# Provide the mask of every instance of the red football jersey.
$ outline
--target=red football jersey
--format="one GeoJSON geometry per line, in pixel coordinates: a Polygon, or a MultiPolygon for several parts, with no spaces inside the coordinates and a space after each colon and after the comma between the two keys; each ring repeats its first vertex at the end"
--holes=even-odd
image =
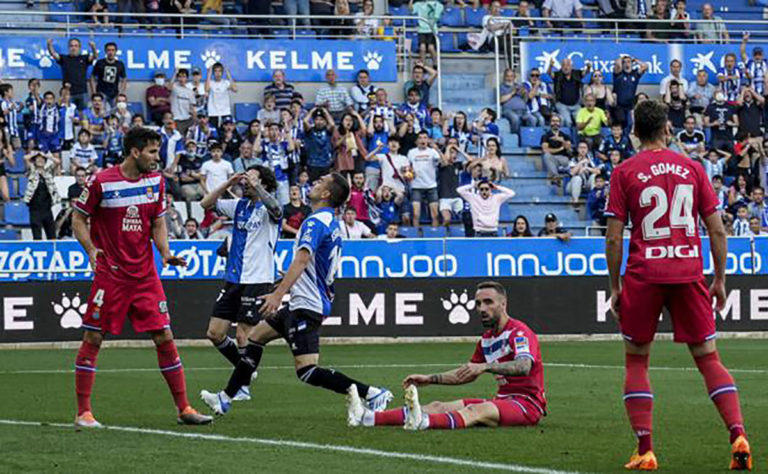
{"type": "Polygon", "coordinates": [[[626,273],[648,283],[684,283],[696,281],[702,278],[703,272],[701,241],[698,230],[699,217],[706,218],[715,212],[719,202],[702,166],[688,158],[668,150],[642,151],[617,167],[611,177],[607,210],[605,215],[626,222],[631,219],[632,227],[626,273]]]}
{"type": "Polygon", "coordinates": [[[151,238],[151,230],[152,222],[165,214],[165,185],[160,173],[149,173],[136,180],[130,180],[123,175],[118,165],[98,173],[90,180],[80,196],[74,203],[74,208],[90,217],[90,234],[95,246],[103,251],[106,260],[105,265],[100,261],[97,267],[97,272],[106,271],[112,275],[138,279],[157,275],[151,238]]]}
{"type": "Polygon", "coordinates": [[[544,415],[546,408],[546,400],[543,379],[543,369],[538,339],[535,333],[522,322],[511,318],[498,335],[492,330],[486,331],[478,342],[471,360],[474,363],[506,362],[521,358],[529,358],[534,362],[528,376],[512,376],[495,375],[499,387],[496,397],[502,398],[514,395],[523,397],[538,406],[544,415]]]}

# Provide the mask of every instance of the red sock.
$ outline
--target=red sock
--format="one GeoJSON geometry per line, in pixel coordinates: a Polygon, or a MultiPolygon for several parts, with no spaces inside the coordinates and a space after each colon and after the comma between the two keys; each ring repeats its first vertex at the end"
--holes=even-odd
{"type": "Polygon", "coordinates": [[[395,409],[387,410],[380,412],[376,412],[374,415],[374,424],[378,426],[379,425],[397,425],[402,426],[404,423],[405,415],[404,408],[395,409]]]}
{"type": "Polygon", "coordinates": [[[182,364],[173,340],[162,343],[156,347],[160,370],[166,381],[171,391],[178,410],[182,412],[189,404],[186,393],[186,388],[185,377],[182,364]]]}
{"type": "Polygon", "coordinates": [[[733,378],[721,362],[717,351],[703,356],[695,358],[696,365],[703,376],[710,397],[716,406],[730,433],[731,444],[740,435],[746,435],[743,424],[738,393],[733,378]]]}
{"type": "Polygon", "coordinates": [[[642,355],[626,354],[625,363],[624,402],[631,426],[638,439],[638,453],[642,455],[649,451],[653,450],[652,437],[652,420],[653,396],[648,375],[649,355],[642,355]]]}
{"type": "Polygon", "coordinates": [[[83,341],[78,351],[75,363],[75,381],[78,409],[78,416],[87,411],[91,411],[91,394],[97,368],[97,358],[100,347],[85,341],[83,341]]]}
{"type": "Polygon", "coordinates": [[[463,417],[456,411],[438,414],[429,414],[429,429],[460,429],[465,428],[465,423],[463,417]]]}

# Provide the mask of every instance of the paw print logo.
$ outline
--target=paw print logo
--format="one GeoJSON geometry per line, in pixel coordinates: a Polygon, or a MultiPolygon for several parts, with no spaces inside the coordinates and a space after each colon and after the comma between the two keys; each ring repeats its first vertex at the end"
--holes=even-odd
{"type": "Polygon", "coordinates": [[[441,299],[444,309],[449,312],[448,315],[449,322],[454,325],[459,324],[467,324],[470,320],[470,311],[474,310],[475,306],[475,301],[470,299],[465,289],[461,295],[459,295],[453,289],[448,299],[441,299]]]}
{"type": "Polygon", "coordinates": [[[61,301],[57,303],[52,303],[54,313],[60,318],[60,324],[63,329],[76,329],[82,327],[82,318],[85,314],[87,307],[87,303],[81,299],[79,293],[70,299],[66,294],[62,293],[61,301]]]}
{"type": "Polygon", "coordinates": [[[383,60],[383,58],[378,52],[374,51],[367,51],[363,57],[363,62],[364,60],[368,69],[374,71],[379,69],[383,60]]]}
{"type": "Polygon", "coordinates": [[[47,50],[41,49],[36,53],[35,52],[34,57],[38,62],[39,67],[44,68],[50,68],[53,64],[53,58],[47,50]]]}
{"type": "Polygon", "coordinates": [[[221,56],[217,52],[213,50],[205,50],[200,56],[204,64],[206,69],[212,67],[213,65],[221,60],[221,56]]]}

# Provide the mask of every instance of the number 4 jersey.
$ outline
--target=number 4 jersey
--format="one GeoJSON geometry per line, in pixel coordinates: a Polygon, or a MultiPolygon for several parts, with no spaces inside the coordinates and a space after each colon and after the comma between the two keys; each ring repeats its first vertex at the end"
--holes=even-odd
{"type": "Polygon", "coordinates": [[[703,274],[701,240],[698,231],[699,216],[704,219],[716,212],[718,200],[702,166],[688,158],[668,150],[646,150],[629,159],[616,168],[611,177],[608,207],[605,215],[626,222],[631,219],[632,227],[628,260],[625,274],[649,283],[686,283],[700,280],[703,274]]]}

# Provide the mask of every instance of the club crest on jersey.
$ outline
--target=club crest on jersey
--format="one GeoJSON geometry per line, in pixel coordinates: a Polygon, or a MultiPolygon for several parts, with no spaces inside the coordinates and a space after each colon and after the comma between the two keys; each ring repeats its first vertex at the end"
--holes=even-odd
{"type": "Polygon", "coordinates": [[[122,226],[122,230],[126,232],[141,232],[143,228],[143,224],[140,215],[139,209],[136,205],[131,205],[126,208],[126,213],[123,219],[122,226]]]}
{"type": "Polygon", "coordinates": [[[530,352],[529,347],[529,342],[526,337],[522,336],[522,337],[514,337],[515,353],[523,353],[530,352]]]}
{"type": "Polygon", "coordinates": [[[146,189],[146,193],[149,200],[152,201],[154,198],[154,192],[152,187],[150,186],[149,185],[146,189]]]}
{"type": "Polygon", "coordinates": [[[165,314],[168,313],[167,301],[164,300],[159,302],[159,311],[161,314],[165,314]]]}

